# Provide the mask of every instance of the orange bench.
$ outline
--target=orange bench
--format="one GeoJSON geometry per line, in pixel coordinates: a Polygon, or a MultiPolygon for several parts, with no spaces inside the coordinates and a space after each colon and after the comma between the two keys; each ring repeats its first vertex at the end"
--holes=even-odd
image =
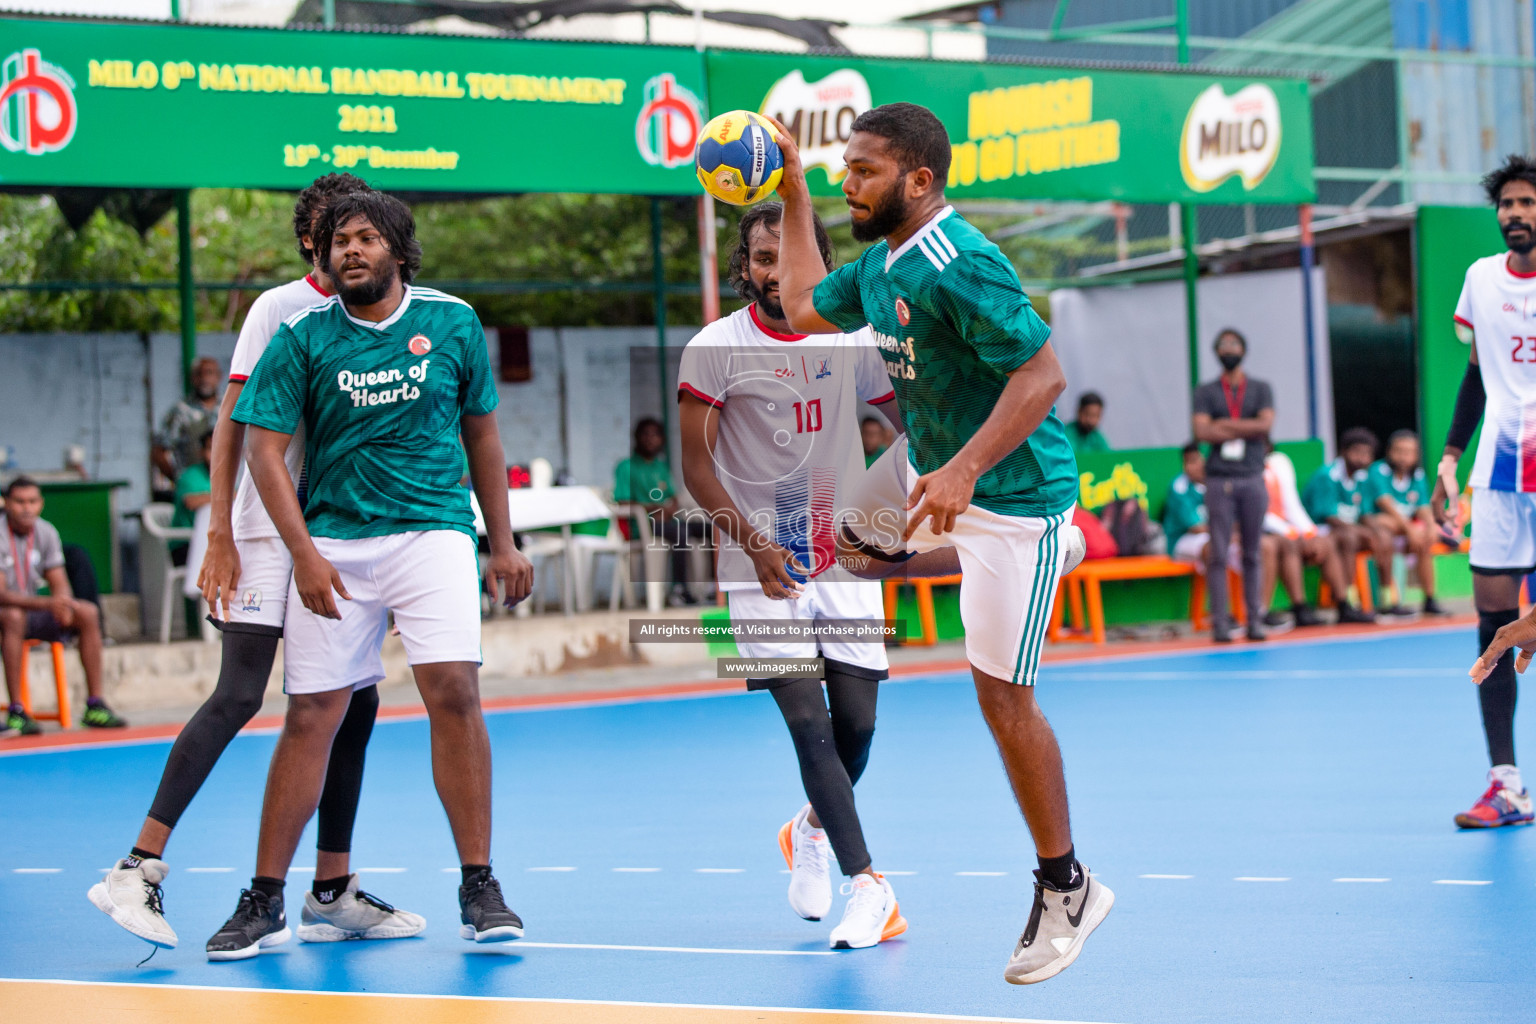
{"type": "Polygon", "coordinates": [[[56,695],[56,711],[52,713],[38,713],[33,711],[30,692],[30,654],[33,647],[40,645],[42,641],[30,639],[24,641],[24,648],[17,688],[16,699],[29,716],[37,720],[50,720],[59,722],[61,729],[71,728],[71,712],[63,644],[55,641],[49,644],[51,653],[56,695]]]}
{"type": "Polygon", "coordinates": [[[883,581],[884,614],[888,621],[896,619],[898,592],[900,585],[910,585],[914,587],[919,616],[921,635],[919,639],[901,638],[901,643],[910,645],[933,646],[937,640],[936,618],[933,601],[932,588],[936,585],[952,585],[961,583],[962,577],[959,573],[954,575],[926,578],[889,578],[883,581]]]}
{"type": "Polygon", "coordinates": [[[1159,555],[1118,557],[1085,561],[1061,581],[1047,637],[1053,642],[1076,641],[1105,644],[1106,636],[1102,591],[1102,583],[1157,578],[1192,577],[1190,619],[1197,629],[1204,620],[1205,581],[1191,563],[1159,555]],[[1070,636],[1063,630],[1063,620],[1069,605],[1076,637],[1070,636]]]}

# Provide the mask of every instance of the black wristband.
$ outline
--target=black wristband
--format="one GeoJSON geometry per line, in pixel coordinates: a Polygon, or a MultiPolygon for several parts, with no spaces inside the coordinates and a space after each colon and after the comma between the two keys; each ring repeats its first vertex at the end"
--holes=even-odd
{"type": "Polygon", "coordinates": [[[1446,447],[1465,451],[1484,413],[1486,401],[1486,394],[1479,366],[1469,363],[1458,392],[1451,425],[1447,434],[1446,447]]]}

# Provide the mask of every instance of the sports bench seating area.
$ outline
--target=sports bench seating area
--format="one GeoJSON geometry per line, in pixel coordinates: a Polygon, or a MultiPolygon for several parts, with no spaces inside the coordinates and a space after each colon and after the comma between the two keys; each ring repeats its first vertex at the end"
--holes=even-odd
{"type": "MultiPolygon", "coordinates": [[[[1168,621],[1167,582],[1189,578],[1187,616],[1192,629],[1200,631],[1210,627],[1205,578],[1192,564],[1162,555],[1133,555],[1086,561],[1060,583],[1047,639],[1054,643],[1106,644],[1110,618],[1106,610],[1105,583],[1127,585],[1134,591],[1138,585],[1163,581],[1157,613],[1142,621],[1168,621]]],[[[1145,498],[1150,519],[1159,520],[1168,485],[1181,470],[1178,449],[1168,448],[1088,454],[1080,459],[1080,504],[1091,511],[1121,497],[1145,498]]],[[[903,641],[907,645],[933,645],[941,638],[933,588],[959,585],[960,574],[923,580],[890,579],[884,582],[885,617],[897,618],[902,587],[912,587],[919,632],[903,641]]],[[[1324,460],[1320,441],[1280,443],[1296,465],[1298,478],[1304,481],[1324,460]]],[[[1357,555],[1354,578],[1364,611],[1374,611],[1372,556],[1366,551],[1357,555]]],[[[1245,619],[1239,573],[1229,572],[1233,618],[1241,625],[1245,619]]],[[[1330,608],[1335,602],[1325,582],[1320,584],[1317,604],[1330,608]]],[[[1451,549],[1437,545],[1436,556],[1453,554],[1451,549]]]]}

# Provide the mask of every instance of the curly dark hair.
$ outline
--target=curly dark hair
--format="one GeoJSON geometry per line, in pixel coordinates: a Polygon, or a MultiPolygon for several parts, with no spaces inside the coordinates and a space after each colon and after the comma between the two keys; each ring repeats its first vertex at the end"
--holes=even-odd
{"type": "MultiPolygon", "coordinates": [[[[775,235],[779,233],[775,228],[782,220],[783,207],[781,202],[771,201],[757,204],[749,208],[740,218],[738,243],[731,253],[728,262],[728,278],[731,285],[740,297],[749,299],[753,298],[747,271],[750,254],[749,250],[752,233],[760,225],[775,235]]],[[[827,270],[834,269],[835,255],[830,238],[819,217],[813,212],[813,225],[817,246],[827,270]]]]}
{"type": "Polygon", "coordinates": [[[947,129],[932,111],[922,106],[907,102],[895,102],[872,108],[859,115],[850,126],[853,133],[864,132],[885,139],[887,151],[895,158],[902,173],[909,173],[923,166],[931,170],[941,193],[947,181],[952,157],[952,147],[947,129]]]}
{"type": "Polygon", "coordinates": [[[349,173],[331,173],[317,178],[298,194],[294,209],[293,226],[298,251],[308,266],[314,264],[314,251],[304,244],[304,236],[313,235],[317,219],[334,199],[353,192],[369,191],[370,187],[365,181],[349,173]]]}
{"type": "Polygon", "coordinates": [[[410,208],[402,201],[386,193],[370,189],[345,195],[331,203],[323,213],[314,237],[318,261],[325,267],[330,267],[332,242],[337,228],[358,217],[364,218],[381,233],[390,252],[401,262],[400,273],[402,282],[408,284],[422,265],[422,249],[414,234],[415,224],[410,208]]]}
{"type": "Polygon", "coordinates": [[[1355,446],[1368,446],[1374,455],[1379,447],[1379,441],[1375,433],[1368,428],[1362,427],[1356,427],[1345,430],[1340,439],[1338,449],[1341,452],[1355,446]]]}
{"type": "Polygon", "coordinates": [[[1536,188],[1536,162],[1522,155],[1510,154],[1503,165],[1486,175],[1481,182],[1490,201],[1494,206],[1498,205],[1503,187],[1513,181],[1524,181],[1536,188]]]}

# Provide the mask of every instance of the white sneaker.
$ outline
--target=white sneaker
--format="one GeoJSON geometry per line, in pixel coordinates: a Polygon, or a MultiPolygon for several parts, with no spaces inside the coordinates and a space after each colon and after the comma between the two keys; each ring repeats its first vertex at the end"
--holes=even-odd
{"type": "Polygon", "coordinates": [[[147,859],[130,868],[120,859],[101,881],[90,888],[87,896],[95,906],[132,934],[160,948],[175,948],[179,938],[163,917],[161,883],[168,874],[168,866],[160,859],[147,859]]]}
{"type": "Polygon", "coordinates": [[[416,935],[425,929],[426,922],[422,916],[398,909],[372,895],[360,890],[358,875],[354,873],[349,876],[347,888],[330,904],[321,903],[312,891],[306,893],[297,935],[304,942],[327,942],[351,940],[404,938],[416,935]]]}
{"type": "Polygon", "coordinates": [[[842,884],[841,891],[850,895],[841,923],[831,932],[830,947],[834,949],[866,948],[905,932],[909,926],[902,916],[892,887],[883,875],[860,873],[850,882],[842,884]]]}
{"type": "Polygon", "coordinates": [[[797,915],[807,920],[820,921],[831,909],[832,897],[829,869],[830,844],[822,830],[810,828],[807,821],[811,808],[808,803],[794,818],[780,829],[778,836],[779,846],[791,874],[788,892],[789,903],[797,915]]]}
{"type": "Polygon", "coordinates": [[[1065,557],[1061,573],[1062,577],[1072,572],[1084,559],[1086,555],[1086,538],[1081,529],[1074,524],[1068,523],[1062,530],[1062,540],[1065,551],[1065,557]]]}

